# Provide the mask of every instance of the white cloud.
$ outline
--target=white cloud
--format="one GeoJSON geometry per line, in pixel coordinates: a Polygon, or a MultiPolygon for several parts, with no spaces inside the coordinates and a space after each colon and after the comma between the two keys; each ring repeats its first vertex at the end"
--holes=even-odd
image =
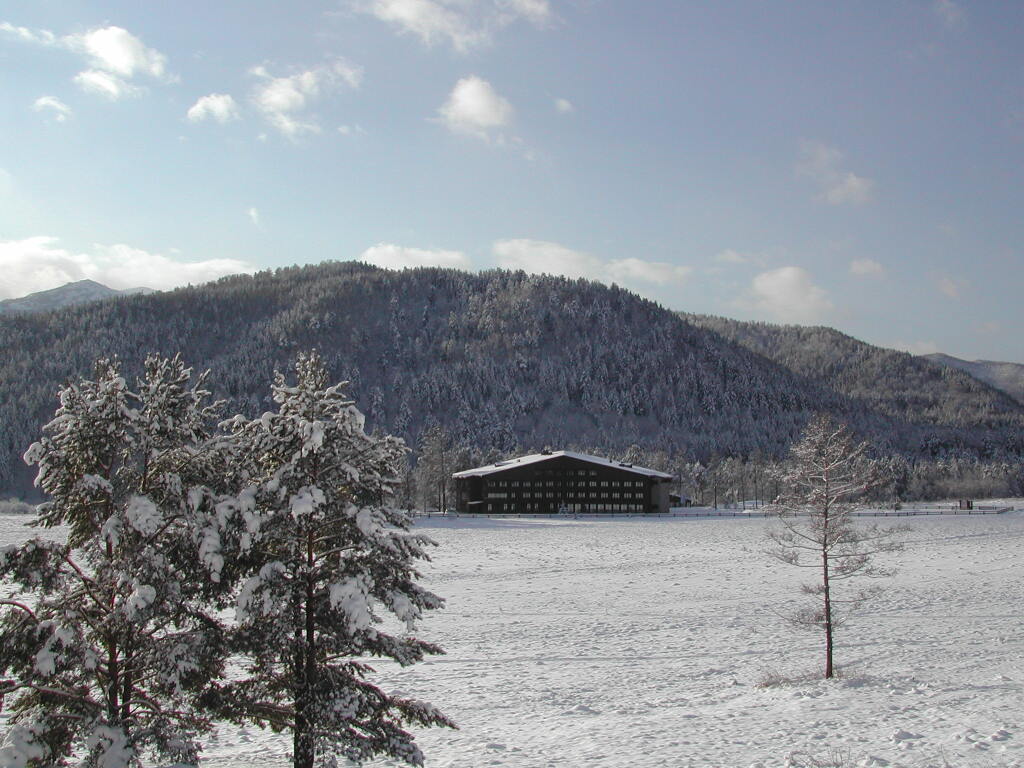
{"type": "Polygon", "coordinates": [[[39,112],[46,110],[51,110],[52,117],[58,122],[65,122],[72,113],[70,107],[55,97],[51,96],[44,96],[37,99],[33,104],[33,110],[39,112]]]}
{"type": "Polygon", "coordinates": [[[383,268],[396,270],[400,269],[431,266],[467,270],[471,269],[471,263],[464,253],[450,250],[410,248],[386,243],[381,243],[367,249],[359,256],[358,260],[383,268]]]}
{"type": "Polygon", "coordinates": [[[760,273],[754,277],[751,290],[752,306],[757,310],[783,322],[802,324],[814,324],[822,321],[833,310],[833,305],[825,290],[814,284],[812,277],[804,268],[793,266],[788,266],[760,273]]]}
{"type": "Polygon", "coordinates": [[[489,82],[475,75],[461,79],[457,82],[447,100],[438,110],[439,120],[453,132],[469,134],[486,140],[492,136],[491,131],[504,127],[511,120],[513,109],[510,103],[496,92],[489,82]]]}
{"type": "Polygon", "coordinates": [[[489,43],[494,31],[522,18],[541,28],[550,26],[555,19],[548,0],[368,0],[354,0],[355,7],[394,27],[402,34],[412,35],[428,46],[447,42],[456,52],[465,53],[474,48],[489,43]]]}
{"type": "Polygon", "coordinates": [[[138,74],[144,74],[156,79],[163,79],[167,76],[166,65],[166,57],[158,51],[144,45],[141,40],[122,28],[115,26],[109,26],[92,30],[84,34],[68,36],[62,39],[69,48],[83,53],[89,57],[92,67],[128,79],[138,74]]]}
{"type": "Polygon", "coordinates": [[[198,99],[194,105],[187,111],[187,119],[192,122],[198,122],[210,119],[222,124],[226,123],[239,117],[239,110],[237,104],[231,95],[227,94],[212,93],[198,99]]]}
{"type": "Polygon", "coordinates": [[[568,100],[564,98],[556,98],[554,102],[556,111],[562,114],[569,114],[575,111],[574,105],[568,100]]]}
{"type": "Polygon", "coordinates": [[[73,80],[83,91],[103,96],[115,100],[130,96],[136,96],[142,93],[142,89],[113,74],[99,70],[84,70],[76,75],[73,80]]]}
{"type": "Polygon", "coordinates": [[[959,25],[964,19],[964,11],[959,5],[951,0],[935,0],[932,5],[932,9],[935,14],[947,28],[953,28],[959,25]]]}
{"type": "Polygon", "coordinates": [[[250,207],[246,213],[248,217],[256,227],[261,227],[261,220],[260,215],[258,209],[254,207],[250,207]]]}
{"type": "Polygon", "coordinates": [[[185,262],[122,244],[94,245],[89,253],[75,253],[58,246],[58,238],[38,236],[20,240],[0,241],[0,269],[5,279],[0,285],[0,299],[16,297],[83,279],[91,279],[116,289],[143,287],[166,289],[190,283],[203,283],[229,274],[254,272],[256,268],[250,264],[236,259],[215,259],[197,262],[185,262]]]}
{"type": "Polygon", "coordinates": [[[251,69],[249,73],[261,79],[253,93],[253,102],[272,126],[284,135],[293,139],[305,133],[319,133],[321,129],[314,116],[304,114],[310,104],[325,94],[336,90],[342,84],[354,89],[360,87],[363,70],[339,58],[317,67],[288,76],[274,77],[262,66],[251,69]]]}
{"type": "Polygon", "coordinates": [[[885,273],[885,269],[880,263],[872,259],[865,258],[850,261],[849,270],[850,274],[861,277],[882,277],[885,273]]]}
{"type": "Polygon", "coordinates": [[[819,142],[805,142],[801,144],[796,173],[813,181],[818,188],[823,199],[833,205],[850,204],[863,204],[872,200],[875,183],[871,180],[844,169],[844,154],[839,150],[819,142]]]}
{"type": "Polygon", "coordinates": [[[427,46],[446,40],[458,51],[463,52],[486,41],[488,37],[485,31],[472,29],[464,15],[433,0],[374,0],[369,7],[369,12],[379,19],[398,28],[400,32],[417,36],[427,46]]]}
{"type": "Polygon", "coordinates": [[[522,270],[530,273],[560,275],[570,278],[582,278],[610,283],[662,285],[669,284],[679,284],[685,281],[692,271],[690,267],[630,258],[615,260],[608,260],[555,243],[528,239],[509,239],[494,242],[492,250],[499,267],[514,270],[522,270]]]}
{"type": "Polygon", "coordinates": [[[634,258],[627,258],[608,262],[607,269],[609,275],[614,281],[626,283],[679,284],[685,281],[693,271],[692,267],[676,265],[663,262],[646,261],[634,258]]]}
{"type": "Polygon", "coordinates": [[[84,91],[101,95],[114,100],[141,93],[142,89],[130,81],[137,76],[144,76],[163,82],[173,82],[177,79],[168,73],[166,56],[155,49],[147,47],[140,39],[121,27],[113,26],[92,29],[86,32],[58,37],[48,30],[32,30],[0,22],[0,31],[14,35],[24,42],[60,48],[74,53],[84,58],[88,66],[74,77],[73,81],[84,91]]]}
{"type": "Polygon", "coordinates": [[[14,193],[15,184],[13,175],[8,172],[4,168],[0,168],[0,198],[10,196],[14,193]]]}
{"type": "Polygon", "coordinates": [[[503,20],[508,21],[513,21],[518,18],[523,18],[535,25],[542,28],[551,24],[554,17],[548,0],[499,0],[498,7],[504,13],[503,20]]]}

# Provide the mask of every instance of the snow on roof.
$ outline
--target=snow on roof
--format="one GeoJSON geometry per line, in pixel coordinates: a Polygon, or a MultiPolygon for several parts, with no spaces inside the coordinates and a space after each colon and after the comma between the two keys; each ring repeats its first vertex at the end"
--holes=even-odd
{"type": "Polygon", "coordinates": [[[538,463],[560,457],[566,457],[602,466],[630,472],[651,477],[671,479],[671,475],[654,470],[604,458],[570,451],[552,451],[554,452],[539,453],[502,461],[489,465],[454,473],[452,477],[459,478],[484,476],[510,469],[538,463]]]}

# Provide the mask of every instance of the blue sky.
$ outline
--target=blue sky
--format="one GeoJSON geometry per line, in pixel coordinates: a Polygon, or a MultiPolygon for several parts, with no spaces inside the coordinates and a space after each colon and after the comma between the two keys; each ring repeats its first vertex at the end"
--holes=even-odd
{"type": "Polygon", "coordinates": [[[867,341],[916,351],[1024,362],[1024,215],[1024,3],[913,0],[867,3],[560,0],[337,0],[333,2],[123,3],[38,0],[6,4],[0,19],[0,299],[88,277],[115,287],[168,287],[268,267],[360,258],[387,267],[434,264],[475,270],[501,266],[616,282],[675,309],[778,322],[831,325],[867,341]]]}

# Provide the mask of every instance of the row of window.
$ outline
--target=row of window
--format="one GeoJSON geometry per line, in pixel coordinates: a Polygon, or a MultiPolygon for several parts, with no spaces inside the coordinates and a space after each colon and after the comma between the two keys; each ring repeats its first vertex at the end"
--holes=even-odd
{"type": "Polygon", "coordinates": [[[557,505],[539,502],[514,503],[506,502],[489,502],[486,506],[487,513],[552,513],[557,512],[574,513],[635,512],[644,512],[646,508],[643,504],[632,503],[572,504],[557,505]]]}
{"type": "MultiPolygon", "coordinates": [[[[492,499],[504,499],[513,497],[530,498],[540,498],[557,499],[564,498],[566,494],[559,491],[524,491],[514,494],[502,491],[488,491],[486,497],[492,499]]],[[[645,493],[632,491],[622,492],[617,491],[610,493],[602,493],[592,492],[588,494],[584,493],[574,494],[576,497],[588,496],[592,499],[603,498],[611,498],[618,499],[622,498],[631,499],[640,499],[644,498],[645,493]]]]}
{"type": "Polygon", "coordinates": [[[644,482],[640,480],[627,480],[623,481],[617,480],[607,480],[599,481],[595,480],[585,481],[575,483],[569,482],[550,480],[543,481],[521,480],[498,480],[488,484],[497,487],[527,487],[540,486],[553,487],[557,485],[569,485],[575,487],[583,487],[585,482],[588,487],[643,487],[644,482]]]}

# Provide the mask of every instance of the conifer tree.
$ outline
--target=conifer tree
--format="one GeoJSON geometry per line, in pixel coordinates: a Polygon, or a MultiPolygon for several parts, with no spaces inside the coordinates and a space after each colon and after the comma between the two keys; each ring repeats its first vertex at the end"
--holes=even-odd
{"type": "Polygon", "coordinates": [[[4,600],[0,627],[0,694],[13,716],[0,755],[0,766],[63,765],[73,754],[82,757],[82,765],[109,768],[138,765],[146,752],[170,761],[195,762],[198,752],[195,736],[210,726],[197,701],[223,667],[223,629],[207,607],[216,600],[219,578],[217,549],[201,532],[212,527],[212,478],[217,476],[207,443],[215,407],[208,405],[202,377],[195,381],[180,359],[148,358],[136,393],[129,390],[116,362],[98,361],[95,378],[63,387],[56,415],[24,457],[38,468],[37,484],[51,499],[40,506],[36,526],[67,526],[67,543],[41,538],[0,550],[0,577],[17,591],[4,600]]]}
{"type": "Polygon", "coordinates": [[[453,724],[431,705],[384,692],[367,679],[373,669],[364,659],[378,656],[406,666],[442,649],[410,634],[424,610],[439,608],[443,601],[417,584],[416,560],[425,560],[429,538],[409,532],[411,522],[402,512],[387,506],[404,446],[398,439],[366,435],[361,414],[343,392],[343,384],[328,385],[325,366],[317,354],[299,356],[294,386],[278,373],[272,391],[278,409],[252,421],[238,416],[231,422],[237,457],[247,457],[248,485],[237,498],[235,518],[240,567],[246,572],[238,595],[235,647],[245,660],[241,677],[225,685],[220,697],[224,711],[237,721],[250,721],[292,734],[294,766],[332,765],[339,756],[357,762],[382,754],[413,764],[422,764],[423,756],[407,727],[453,724]],[[391,613],[409,630],[401,636],[381,629],[381,615],[391,613]]]}
{"type": "Polygon", "coordinates": [[[823,631],[825,644],[824,678],[834,677],[834,632],[844,622],[844,613],[862,604],[876,592],[872,589],[847,590],[842,587],[854,577],[878,577],[891,575],[892,571],[875,564],[875,555],[902,549],[897,537],[903,530],[902,526],[885,528],[856,521],[853,516],[857,500],[878,483],[872,463],[866,458],[867,442],[856,443],[848,428],[821,414],[810,421],[801,439],[792,447],[789,461],[783,476],[784,492],[774,506],[778,516],[778,525],[769,530],[770,554],[787,564],[816,571],[816,579],[801,588],[811,600],[811,606],[790,616],[797,626],[823,631]]]}

